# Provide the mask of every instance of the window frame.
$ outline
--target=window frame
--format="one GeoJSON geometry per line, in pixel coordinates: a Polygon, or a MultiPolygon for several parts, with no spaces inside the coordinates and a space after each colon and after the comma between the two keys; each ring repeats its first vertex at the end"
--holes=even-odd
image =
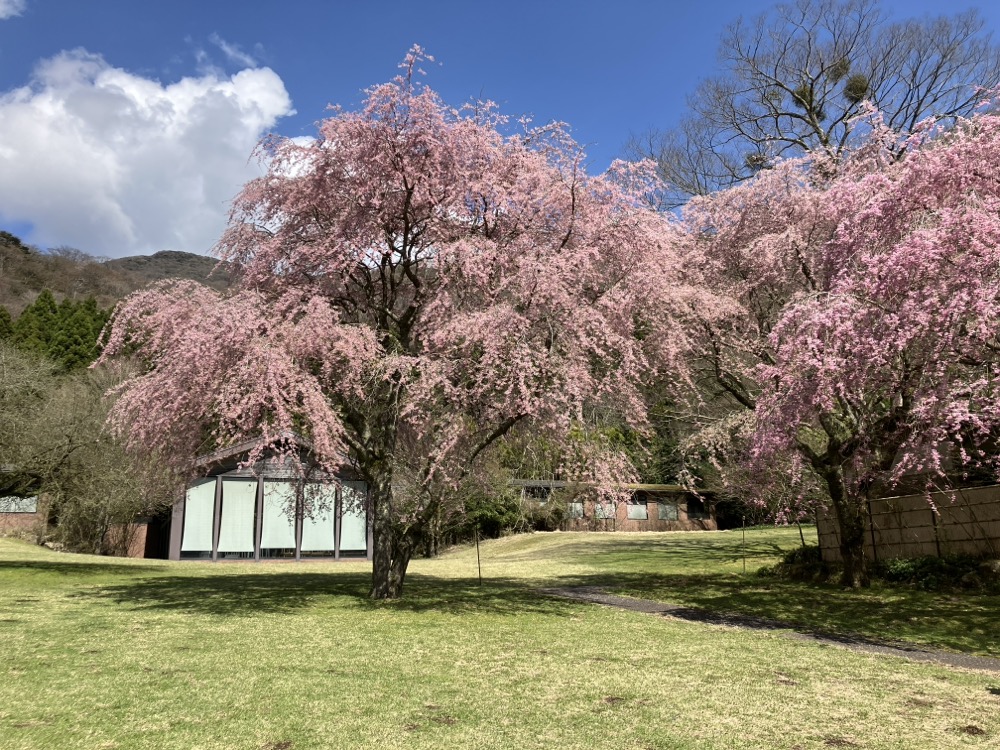
{"type": "Polygon", "coordinates": [[[658,520],[663,521],[680,521],[680,512],[678,501],[668,501],[660,500],[658,503],[658,520]]]}
{"type": "Polygon", "coordinates": [[[649,521],[648,504],[647,500],[630,500],[627,504],[627,520],[638,521],[649,521]],[[638,515],[640,508],[642,516],[638,515]]]}

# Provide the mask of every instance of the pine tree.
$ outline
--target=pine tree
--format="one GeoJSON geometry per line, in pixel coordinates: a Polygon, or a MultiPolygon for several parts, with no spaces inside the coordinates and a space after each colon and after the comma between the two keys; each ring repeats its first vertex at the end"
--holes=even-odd
{"type": "Polygon", "coordinates": [[[9,312],[6,307],[0,306],[0,341],[5,341],[10,340],[13,335],[14,330],[13,325],[13,320],[9,312]]]}
{"type": "MultiPolygon", "coordinates": [[[[109,311],[99,308],[93,296],[76,304],[68,298],[57,304],[51,292],[45,289],[34,303],[25,309],[13,325],[10,340],[22,350],[46,357],[59,365],[60,369],[67,372],[85,367],[95,360],[99,352],[97,343],[101,332],[109,317],[109,311]]],[[[3,338],[3,324],[0,318],[0,339],[3,338]]]]}
{"type": "Polygon", "coordinates": [[[50,345],[58,329],[59,323],[59,308],[51,292],[47,289],[42,291],[36,300],[23,311],[14,324],[12,342],[20,349],[40,355],[48,356],[50,345]]]}
{"type": "Polygon", "coordinates": [[[60,318],[58,328],[50,344],[48,353],[51,359],[59,363],[64,370],[69,371],[86,367],[98,356],[97,341],[107,317],[106,313],[98,308],[96,300],[92,297],[76,304],[64,302],[60,307],[60,318]]]}

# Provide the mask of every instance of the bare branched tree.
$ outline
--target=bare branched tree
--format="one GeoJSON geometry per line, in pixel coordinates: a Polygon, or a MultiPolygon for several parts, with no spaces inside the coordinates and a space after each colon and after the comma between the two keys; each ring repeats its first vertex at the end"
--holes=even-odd
{"type": "Polygon", "coordinates": [[[153,514],[169,506],[178,491],[177,478],[155,461],[144,462],[127,454],[104,426],[109,405],[103,395],[120,377],[106,369],[59,376],[53,364],[0,342],[0,496],[45,494],[51,514],[59,520],[51,538],[75,552],[123,554],[128,546],[128,525],[139,516],[153,514]]]}
{"type": "Polygon", "coordinates": [[[673,129],[650,132],[634,137],[627,148],[631,156],[656,159],[666,180],[673,186],[675,203],[746,179],[778,158],[821,149],[837,157],[849,144],[863,121],[856,118],[866,100],[882,112],[885,124],[902,135],[911,132],[917,123],[930,116],[946,118],[970,113],[982,98],[982,90],[1000,85],[1000,52],[977,11],[890,23],[878,0],[796,0],[748,22],[741,18],[725,29],[719,50],[725,74],[703,81],[689,101],[690,113],[673,129]]]}

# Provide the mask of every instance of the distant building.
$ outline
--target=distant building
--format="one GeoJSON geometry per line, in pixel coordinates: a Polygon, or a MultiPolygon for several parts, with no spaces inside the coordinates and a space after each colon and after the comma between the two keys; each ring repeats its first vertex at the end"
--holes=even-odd
{"type": "Polygon", "coordinates": [[[625,531],[718,530],[710,497],[696,494],[679,485],[659,484],[626,484],[621,488],[630,491],[631,496],[627,501],[616,504],[602,503],[597,500],[592,486],[585,483],[550,480],[519,479],[509,482],[512,487],[520,488],[523,503],[544,507],[550,503],[558,504],[559,528],[569,531],[625,531]]]}
{"type": "Polygon", "coordinates": [[[48,514],[47,504],[36,495],[24,497],[20,496],[8,496],[0,497],[0,535],[32,536],[39,539],[43,537],[47,526],[48,514]]]}

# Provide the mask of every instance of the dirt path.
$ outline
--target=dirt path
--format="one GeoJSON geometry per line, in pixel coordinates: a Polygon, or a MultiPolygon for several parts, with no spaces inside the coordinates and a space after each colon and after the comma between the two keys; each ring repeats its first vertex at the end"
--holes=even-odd
{"type": "Polygon", "coordinates": [[[608,593],[597,587],[566,587],[542,589],[543,594],[619,608],[630,611],[670,617],[718,625],[758,630],[782,631],[781,635],[789,638],[839,646],[860,652],[899,657],[915,661],[939,663],[955,667],[1000,673],[1000,659],[930,649],[913,644],[882,641],[855,635],[843,635],[804,631],[789,623],[735,614],[723,614],[650,600],[619,596],[608,593]]]}

